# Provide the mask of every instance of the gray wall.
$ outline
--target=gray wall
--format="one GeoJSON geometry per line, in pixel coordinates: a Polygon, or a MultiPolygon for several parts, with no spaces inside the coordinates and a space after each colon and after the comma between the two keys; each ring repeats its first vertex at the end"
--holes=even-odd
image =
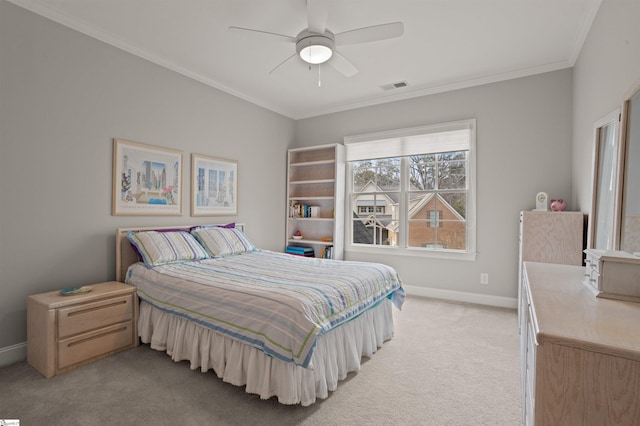
{"type": "Polygon", "coordinates": [[[631,87],[640,82],[640,26],[638,22],[640,18],[640,2],[636,0],[604,0],[601,6],[574,68],[573,161],[572,165],[574,205],[585,213],[589,211],[591,200],[591,187],[592,155],[594,140],[594,124],[615,109],[621,106],[631,87]]]}
{"type": "MultiPolygon", "coordinates": [[[[604,0],[574,70],[567,70],[302,120],[295,122],[164,69],[61,26],[0,0],[0,325],[0,348],[25,342],[25,299],[28,294],[114,278],[114,232],[117,227],[144,225],[204,223],[206,218],[189,218],[188,182],[191,152],[239,160],[239,217],[210,219],[215,222],[240,221],[247,224],[250,236],[261,247],[278,250],[283,246],[285,193],[286,148],[343,141],[343,136],[469,118],[477,118],[478,180],[477,262],[461,262],[415,258],[370,258],[397,266],[406,284],[511,298],[516,297],[518,211],[534,208],[534,195],[543,189],[551,196],[570,200],[569,209],[589,211],[593,123],[619,105],[628,88],[640,78],[640,27],[634,21],[640,14],[640,3],[634,0],[604,0]],[[185,196],[182,217],[111,217],[112,138],[116,137],[184,150],[185,196]],[[479,272],[490,273],[490,285],[479,285],[479,272]]],[[[362,259],[362,255],[347,252],[347,258],[362,259]]]]}
{"type": "Polygon", "coordinates": [[[517,297],[517,279],[519,212],[535,208],[535,195],[540,191],[546,191],[550,197],[571,200],[571,133],[572,69],[568,69],[534,76],[328,115],[296,121],[296,143],[301,146],[343,141],[343,136],[472,118],[477,118],[477,262],[391,256],[374,256],[346,251],[345,259],[381,261],[397,268],[405,285],[510,298],[517,297]],[[480,285],[480,272],[489,272],[489,285],[480,285]]]}
{"type": "Polygon", "coordinates": [[[4,1],[0,1],[0,310],[0,349],[26,341],[26,298],[28,294],[115,279],[115,230],[119,227],[167,224],[215,223],[237,221],[245,223],[250,236],[259,247],[281,250],[284,244],[286,150],[293,142],[294,122],[289,119],[199,83],[59,25],[4,1]],[[112,158],[112,141],[116,137],[183,151],[183,217],[137,217],[111,216],[112,158]],[[239,212],[238,217],[190,218],[190,158],[191,152],[238,160],[239,212]]]}

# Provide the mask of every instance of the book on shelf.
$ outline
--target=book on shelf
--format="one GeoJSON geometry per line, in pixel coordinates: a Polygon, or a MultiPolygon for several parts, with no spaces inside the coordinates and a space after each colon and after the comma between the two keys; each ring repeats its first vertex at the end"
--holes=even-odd
{"type": "Polygon", "coordinates": [[[315,206],[311,205],[296,203],[292,203],[290,208],[290,212],[289,216],[293,218],[314,218],[319,217],[319,206],[315,206]]]}
{"type": "Polygon", "coordinates": [[[291,254],[310,257],[314,257],[315,255],[314,249],[310,247],[291,246],[287,246],[285,252],[289,254],[291,254]]]}
{"type": "Polygon", "coordinates": [[[290,250],[296,252],[312,252],[315,250],[311,247],[301,246],[295,246],[289,245],[288,247],[287,245],[287,250],[290,250]]]}
{"type": "Polygon", "coordinates": [[[333,246],[324,246],[321,252],[320,258],[327,259],[332,259],[333,257],[333,246]]]}

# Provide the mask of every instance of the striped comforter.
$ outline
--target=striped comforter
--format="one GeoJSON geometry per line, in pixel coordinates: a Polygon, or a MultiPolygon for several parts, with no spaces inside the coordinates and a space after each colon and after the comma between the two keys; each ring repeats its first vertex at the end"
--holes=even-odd
{"type": "Polygon", "coordinates": [[[308,258],[263,250],[258,250],[233,256],[189,262],[167,264],[148,268],[141,263],[131,265],[127,275],[127,283],[136,286],[139,297],[159,309],[190,320],[251,345],[274,357],[308,367],[318,336],[356,317],[361,313],[381,302],[385,298],[390,298],[399,309],[404,301],[404,292],[397,273],[391,268],[383,264],[308,258]]]}

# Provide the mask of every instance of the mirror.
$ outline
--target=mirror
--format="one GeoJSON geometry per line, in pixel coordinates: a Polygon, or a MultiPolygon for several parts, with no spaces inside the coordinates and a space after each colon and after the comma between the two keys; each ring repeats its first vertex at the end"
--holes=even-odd
{"type": "Polygon", "coordinates": [[[622,185],[622,196],[620,206],[620,232],[619,249],[640,256],[640,85],[636,85],[623,105],[622,118],[622,131],[623,165],[624,169],[622,185]]]}
{"type": "Polygon", "coordinates": [[[616,242],[616,201],[619,176],[619,140],[618,135],[620,111],[618,108],[596,123],[594,133],[595,139],[593,155],[592,197],[591,212],[588,223],[587,248],[614,250],[616,242]]]}

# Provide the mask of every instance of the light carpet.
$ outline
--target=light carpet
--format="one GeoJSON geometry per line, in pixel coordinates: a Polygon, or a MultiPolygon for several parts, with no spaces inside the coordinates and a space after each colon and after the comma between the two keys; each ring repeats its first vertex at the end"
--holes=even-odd
{"type": "Polygon", "coordinates": [[[396,323],[395,337],[369,359],[365,359],[359,372],[350,374],[326,400],[321,400],[309,407],[280,405],[274,398],[263,402],[258,396],[245,393],[243,388],[224,383],[210,370],[207,374],[190,370],[187,362],[174,363],[167,354],[151,350],[147,344],[110,357],[57,377],[46,379],[24,362],[0,368],[0,419],[20,419],[20,426],[64,425],[282,425],[522,425],[517,323],[517,314],[514,310],[456,303],[424,298],[408,297],[402,311],[393,310],[396,323]]]}

